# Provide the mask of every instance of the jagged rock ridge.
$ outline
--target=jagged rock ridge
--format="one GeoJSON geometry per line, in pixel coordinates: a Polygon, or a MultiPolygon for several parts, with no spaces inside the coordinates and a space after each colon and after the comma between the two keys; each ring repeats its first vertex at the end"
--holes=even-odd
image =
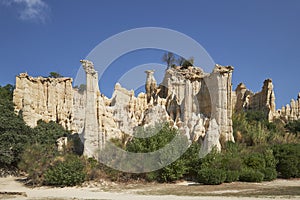
{"type": "Polygon", "coordinates": [[[279,118],[284,120],[299,119],[300,115],[300,97],[295,101],[280,110],[275,111],[275,98],[272,81],[268,79],[263,83],[262,91],[254,93],[247,89],[244,84],[239,84],[235,91],[232,91],[232,75],[233,67],[216,65],[212,73],[206,73],[199,67],[173,67],[166,70],[164,80],[158,86],[154,77],[155,73],[151,70],[146,70],[146,93],[141,93],[136,96],[133,90],[129,91],[117,83],[111,99],[101,94],[98,84],[98,75],[94,68],[93,63],[86,60],[81,60],[86,76],[86,90],[83,91],[77,88],[72,88],[72,78],[44,78],[40,77],[34,78],[23,73],[16,77],[16,88],[14,92],[15,111],[21,113],[26,123],[32,127],[36,126],[37,120],[56,121],[67,129],[80,134],[84,143],[84,155],[97,157],[98,150],[104,147],[106,142],[112,138],[121,138],[125,144],[131,138],[136,126],[153,126],[157,123],[168,122],[191,140],[203,142],[201,155],[205,155],[215,146],[220,149],[220,141],[234,141],[232,130],[232,113],[247,110],[262,110],[270,121],[279,118]]]}

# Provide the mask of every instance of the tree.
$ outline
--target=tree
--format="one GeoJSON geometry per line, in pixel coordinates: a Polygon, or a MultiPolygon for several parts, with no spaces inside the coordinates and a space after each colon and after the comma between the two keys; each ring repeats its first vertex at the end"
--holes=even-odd
{"type": "Polygon", "coordinates": [[[163,55],[162,60],[162,61],[167,63],[167,67],[170,68],[176,61],[175,55],[171,52],[167,52],[163,55]]]}
{"type": "Polygon", "coordinates": [[[186,67],[193,66],[194,62],[194,58],[192,57],[191,57],[188,59],[186,59],[182,57],[181,57],[176,60],[176,61],[179,66],[186,67]]]}
{"type": "Polygon", "coordinates": [[[290,121],[286,124],[285,128],[290,132],[297,135],[300,133],[300,120],[296,120],[294,121],[290,121]]]}
{"type": "Polygon", "coordinates": [[[50,72],[50,73],[49,77],[52,78],[61,78],[62,77],[59,73],[55,72],[50,72]]]}
{"type": "Polygon", "coordinates": [[[61,125],[56,123],[53,121],[48,122],[48,123],[41,120],[40,119],[37,123],[37,126],[33,129],[34,133],[34,137],[32,142],[35,142],[41,144],[46,144],[53,145],[55,144],[57,139],[68,135],[68,131],[65,130],[61,125]]]}
{"type": "Polygon", "coordinates": [[[13,93],[13,85],[8,85],[4,87],[0,87],[0,167],[7,166],[12,166],[10,165],[16,166],[16,165],[20,158],[20,154],[23,150],[25,144],[29,142],[32,134],[31,128],[26,125],[22,118],[14,113],[14,106],[12,101],[13,93]]]}

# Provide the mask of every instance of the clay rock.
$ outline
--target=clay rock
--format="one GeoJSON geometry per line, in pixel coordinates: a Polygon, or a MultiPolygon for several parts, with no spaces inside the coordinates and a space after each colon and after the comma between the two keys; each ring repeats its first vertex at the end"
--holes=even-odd
{"type": "Polygon", "coordinates": [[[210,153],[213,148],[216,148],[217,151],[221,151],[221,145],[219,141],[220,135],[219,131],[219,127],[215,119],[211,119],[209,125],[208,130],[205,137],[202,145],[200,151],[200,156],[201,158],[205,157],[208,153],[210,153]]]}
{"type": "Polygon", "coordinates": [[[250,110],[263,111],[266,117],[270,122],[274,120],[274,119],[278,117],[277,110],[276,112],[275,98],[274,87],[271,79],[266,79],[263,84],[262,90],[260,92],[254,93],[246,88],[246,86],[242,83],[238,85],[235,91],[235,97],[234,106],[233,106],[236,112],[241,112],[245,110],[250,110]]]}
{"type": "Polygon", "coordinates": [[[71,130],[71,125],[73,121],[73,115],[72,111],[73,105],[73,97],[72,78],[48,78],[40,77],[34,78],[29,76],[25,73],[21,73],[20,75],[16,77],[16,87],[14,91],[14,96],[13,101],[15,105],[15,111],[22,114],[24,120],[29,126],[34,127],[36,126],[38,120],[43,120],[47,122],[52,121],[58,122],[60,124],[68,130],[71,130]]]}

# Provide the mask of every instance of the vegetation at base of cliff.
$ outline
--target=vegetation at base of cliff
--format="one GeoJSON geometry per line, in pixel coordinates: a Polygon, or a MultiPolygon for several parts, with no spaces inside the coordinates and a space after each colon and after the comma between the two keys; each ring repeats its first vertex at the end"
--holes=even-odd
{"type": "MultiPolygon", "coordinates": [[[[68,143],[63,152],[58,152],[55,143],[58,138],[70,135],[62,127],[54,122],[39,121],[35,128],[27,127],[22,118],[22,113],[15,114],[12,99],[13,86],[0,87],[0,168],[9,167],[17,167],[26,173],[31,184],[36,185],[70,186],[80,184],[87,180],[109,179],[113,181],[124,181],[137,180],[167,182],[173,182],[182,179],[196,181],[200,183],[213,185],[228,182],[240,181],[253,182],[269,181],[278,178],[300,178],[300,145],[299,141],[300,121],[293,121],[285,124],[279,120],[269,123],[265,118],[263,113],[250,111],[233,115],[233,129],[236,143],[228,142],[223,144],[221,153],[214,150],[203,158],[199,158],[200,143],[194,142],[181,157],[169,165],[152,172],[137,174],[121,172],[107,167],[93,159],[80,156],[74,153],[75,145],[75,140],[68,143]]],[[[122,140],[114,140],[114,142],[127,151],[136,152],[151,152],[162,148],[168,144],[178,133],[176,129],[171,128],[167,125],[163,125],[159,132],[155,129],[140,129],[139,136],[151,134],[151,137],[143,138],[134,138],[124,145],[122,140]]],[[[162,158],[168,157],[167,153],[162,158]]]]}
{"type": "Polygon", "coordinates": [[[54,122],[47,123],[40,120],[35,128],[31,128],[25,124],[22,118],[22,113],[16,114],[14,111],[14,106],[12,101],[13,97],[13,91],[14,87],[12,85],[8,85],[4,87],[0,87],[0,168],[13,168],[17,167],[21,159],[22,154],[27,147],[31,147],[36,144],[42,144],[52,146],[50,147],[55,147],[55,141],[60,137],[68,135],[68,132],[65,131],[62,126],[59,125],[54,122]]]}

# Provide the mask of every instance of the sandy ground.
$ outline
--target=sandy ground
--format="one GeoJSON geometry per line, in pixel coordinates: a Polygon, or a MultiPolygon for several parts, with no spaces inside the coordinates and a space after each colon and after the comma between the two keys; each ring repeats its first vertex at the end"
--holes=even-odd
{"type": "MultiPolygon", "coordinates": [[[[287,199],[298,199],[300,200],[300,196],[283,196],[261,197],[235,197],[213,196],[199,196],[195,197],[191,196],[186,196],[164,195],[160,196],[156,195],[141,195],[137,194],[135,189],[121,189],[117,190],[113,188],[110,190],[105,189],[101,189],[101,186],[77,187],[54,188],[48,187],[44,187],[30,188],[25,186],[19,181],[14,177],[9,177],[5,178],[0,178],[0,199],[33,200],[43,199],[54,200],[79,199],[86,200],[84,199],[115,200],[138,200],[143,199],[148,200],[152,199],[165,200],[169,199],[182,200],[229,200],[233,199],[246,200],[255,200],[278,199],[282,200],[287,199]]],[[[282,186],[289,186],[296,187],[300,186],[300,180],[294,180],[290,181],[284,180],[278,180],[271,182],[266,183],[279,188],[282,186]]],[[[166,184],[158,184],[151,187],[170,187],[167,185],[170,185],[176,189],[176,185],[172,184],[164,185],[166,184]]],[[[142,188],[137,187],[139,191],[144,190],[147,186],[140,187],[142,188]]],[[[177,185],[181,187],[187,183],[184,182],[177,185]]],[[[122,185],[115,185],[115,188],[122,187],[122,185]]],[[[218,193],[217,189],[216,191],[211,191],[211,193],[218,193]]],[[[197,186],[200,187],[206,187],[204,186],[197,186]]],[[[233,187],[232,191],[235,189],[233,187]]]]}

